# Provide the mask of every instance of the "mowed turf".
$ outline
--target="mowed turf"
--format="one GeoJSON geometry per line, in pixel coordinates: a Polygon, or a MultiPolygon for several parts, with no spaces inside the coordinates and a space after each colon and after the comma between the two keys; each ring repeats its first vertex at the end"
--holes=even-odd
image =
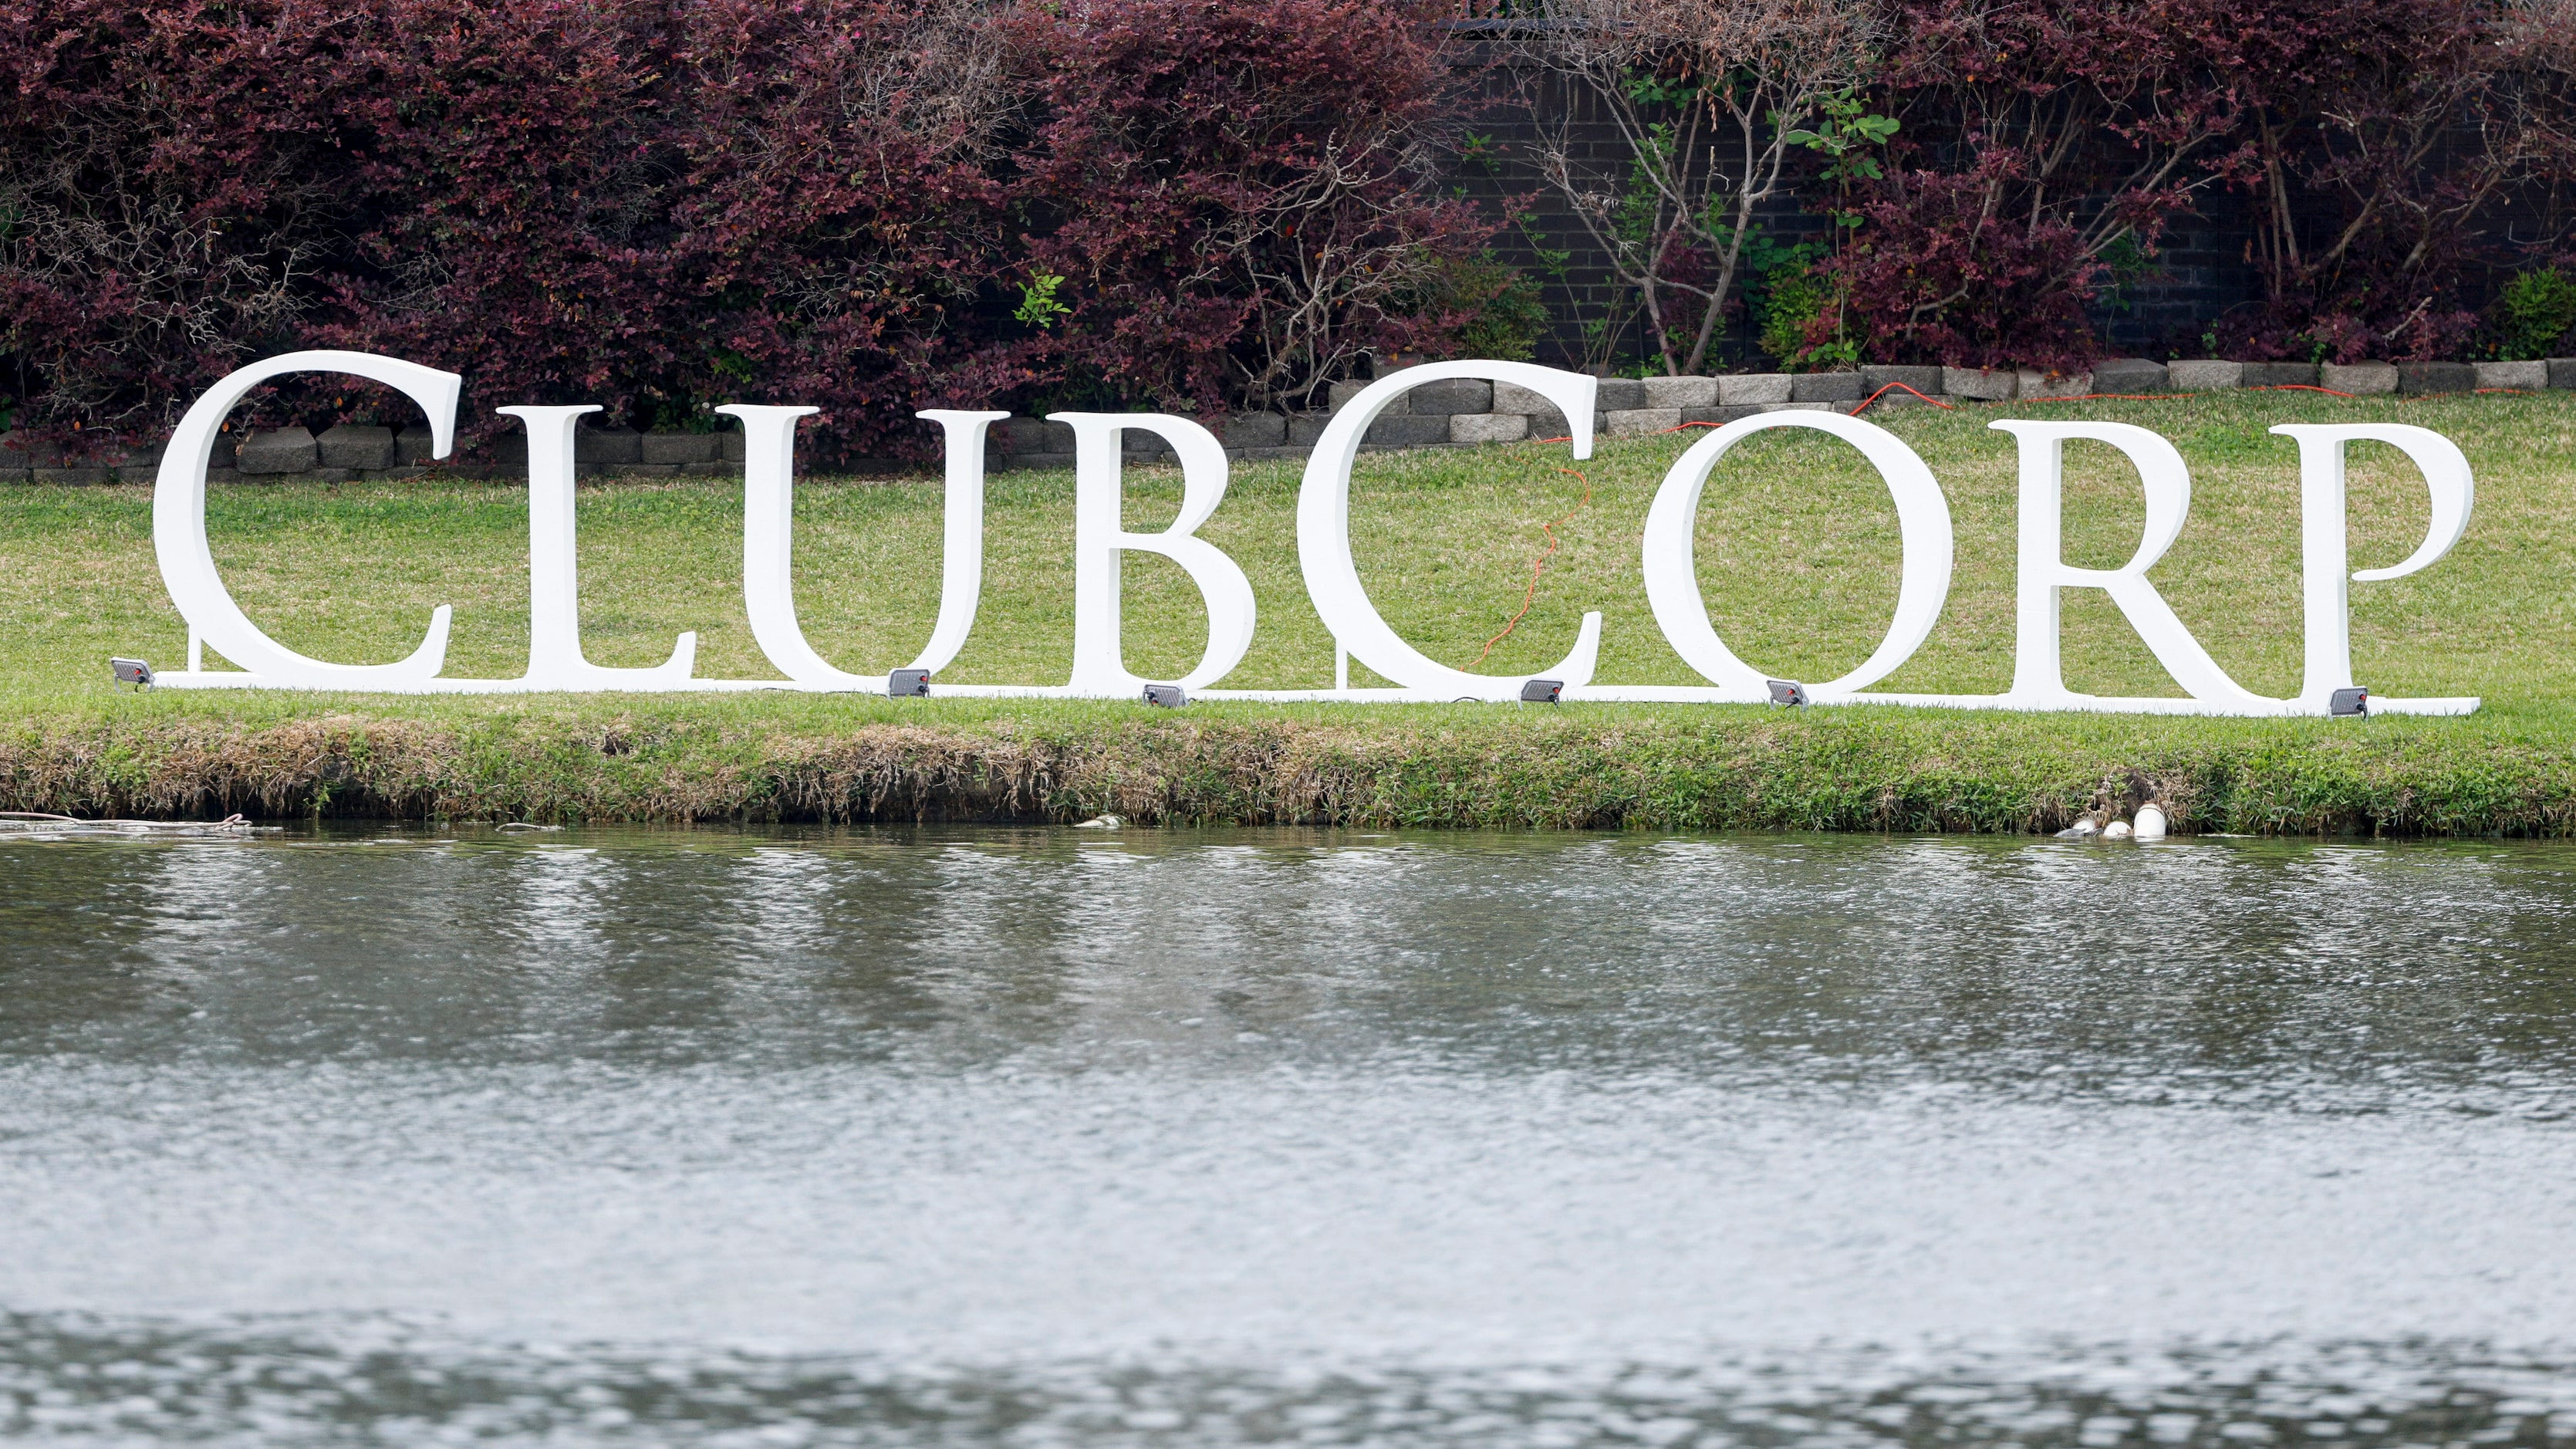
{"type": "MultiPolygon", "coordinates": [[[[1958,563],[1948,603],[1927,645],[1880,689],[2000,693],[2013,672],[2015,440],[1985,425],[1999,417],[2100,418],[2144,424],[2174,440],[2193,471],[2190,521],[2151,577],[2222,666],[2258,693],[2294,692],[2301,650],[2296,447],[2268,425],[2345,419],[2413,422],[2457,440],[2477,473],[2477,508],[2461,546],[2416,577],[2352,589],[2357,677],[2381,694],[2482,694],[2495,714],[2556,728],[2576,690],[2576,630],[2567,595],[2576,537],[2576,403],[2561,395],[2362,401],[2268,391],[2135,402],[1918,407],[1871,416],[1922,453],[1950,498],[1958,563]]],[[[1505,676],[1542,671],[1563,656],[1586,609],[1605,615],[1600,683],[1700,683],[1660,637],[1641,587],[1640,536],[1653,492],[1696,431],[1603,443],[1590,461],[1546,443],[1363,456],[1353,488],[1354,550],[1374,602],[1403,636],[1441,662],[1505,676]]],[[[507,677],[525,667],[527,602],[525,489],[512,481],[227,485],[208,504],[213,548],[236,599],[276,639],[313,656],[349,663],[395,660],[414,648],[436,603],[456,606],[448,675],[507,677]]],[[[1717,629],[1739,655],[1781,676],[1830,679],[1869,654],[1892,611],[1901,543],[1884,486],[1849,447],[1817,434],[1777,430],[1741,443],[1718,468],[1697,521],[1698,572],[1717,629]]],[[[0,489],[0,707],[27,714],[119,708],[104,661],[115,652],[179,666],[186,632],[161,587],[151,544],[148,487],[0,489]]],[[[749,632],[742,601],[739,482],[680,479],[585,486],[579,504],[584,646],[599,664],[657,664],[682,630],[698,632],[700,676],[775,678],[749,632]]],[[[896,482],[807,479],[797,487],[797,595],[809,640],[844,669],[874,673],[907,661],[926,639],[940,589],[941,486],[929,477],[896,482]]],[[[986,588],[973,636],[942,682],[1055,684],[1065,680],[1072,642],[1071,473],[1010,471],[988,480],[986,588]]],[[[1319,687],[1332,682],[1332,644],[1306,598],[1294,545],[1297,464],[1241,464],[1204,534],[1243,565],[1259,601],[1257,638],[1229,687],[1319,687]]],[[[2071,563],[2112,568],[2135,550],[2143,512],[2133,471],[2107,444],[2068,446],[2067,553],[2071,563]]],[[[1185,575],[1158,556],[1128,554],[1125,640],[1131,669],[1175,678],[1198,658],[1205,616],[1185,575]]],[[[2351,550],[2355,568],[2394,563],[2422,537],[2429,505],[2419,475],[2393,448],[2353,446],[2351,550]]],[[[2104,596],[2068,592],[2064,647],[2070,686],[2107,694],[2179,694],[2104,596]]],[[[350,708],[355,697],[163,693],[160,707],[252,717],[350,708]]],[[[1124,510],[1129,528],[1160,528],[1179,505],[1176,470],[1130,468],[1124,510]]],[[[427,714],[522,707],[525,702],[366,698],[367,711],[427,714]]],[[[804,713],[818,705],[781,696],[728,706],[804,713]]],[[[676,695],[617,707],[709,708],[676,695]]]]}

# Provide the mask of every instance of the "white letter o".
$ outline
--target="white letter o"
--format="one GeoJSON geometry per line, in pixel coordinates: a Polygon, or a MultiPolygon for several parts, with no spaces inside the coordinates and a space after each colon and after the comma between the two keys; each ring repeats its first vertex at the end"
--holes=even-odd
{"type": "Polygon", "coordinates": [[[1896,614],[1881,644],[1857,669],[1831,682],[1810,687],[1812,696],[1846,695],[1866,687],[1899,667],[1927,637],[1945,603],[1953,566],[1953,530],[1944,495],[1926,463],[1900,439],[1873,424],[1832,411],[1786,410],[1743,418],[1715,430],[1680,456],[1658,489],[1645,526],[1643,574],[1653,614],[1667,641],[1696,672],[1749,702],[1767,699],[1767,676],[1731,653],[1710,624],[1695,570],[1694,539],[1696,516],[1709,476],[1723,455],[1741,440],[1761,430],[1796,427],[1820,430],[1853,444],[1885,480],[1898,510],[1903,564],[1896,614]]]}

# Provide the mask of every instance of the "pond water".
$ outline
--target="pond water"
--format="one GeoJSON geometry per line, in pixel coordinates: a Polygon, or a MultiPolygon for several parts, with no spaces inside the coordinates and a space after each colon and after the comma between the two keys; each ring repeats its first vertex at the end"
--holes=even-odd
{"type": "Polygon", "coordinates": [[[528,834],[347,828],[227,841],[0,841],[0,1440],[74,1444],[1699,1445],[2443,1445],[2576,1440],[2576,847],[2185,839],[2148,847],[2021,840],[940,830],[528,834]]]}

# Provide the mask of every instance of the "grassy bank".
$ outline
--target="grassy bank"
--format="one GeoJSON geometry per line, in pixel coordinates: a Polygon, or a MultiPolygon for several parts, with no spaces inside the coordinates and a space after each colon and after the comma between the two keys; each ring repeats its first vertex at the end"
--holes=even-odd
{"type": "MultiPolygon", "coordinates": [[[[797,696],[445,698],[115,692],[103,661],[115,652],[175,665],[185,646],[151,557],[148,489],[14,489],[0,505],[0,796],[19,809],[388,813],[595,819],[1130,817],[1458,825],[2024,829],[2053,826],[2104,789],[2163,792],[2196,829],[2564,833],[2576,819],[2576,627],[2568,603],[2576,407],[2556,396],[2349,402],[2306,394],[2230,394],[2133,403],[1910,410],[1880,419],[1924,454],[1949,493],[1959,538],[1957,582],[1932,641],[1882,688],[1997,693],[2011,676],[2014,453],[1993,417],[2092,415],[2148,424],[2173,437],[2195,469],[2192,520],[2154,578],[2222,666],[2261,693],[2295,688],[2300,634],[2295,453],[2271,422],[2385,418],[2432,426],[2462,443],[2478,473],[2478,511],[2460,549],[2425,575],[2354,589],[2358,676],[2382,694],[2483,694],[2489,706],[2468,720],[2244,721],[1590,705],[1557,708],[1196,705],[1180,717],[1126,705],[797,696]]],[[[1687,435],[1610,443],[1582,465],[1557,444],[1369,457],[1354,489],[1354,539],[1373,598],[1402,633],[1441,661],[1506,675],[1552,664],[1587,608],[1605,612],[1602,682],[1697,683],[1655,631],[1637,572],[1646,504],[1687,435]],[[1496,640],[1524,602],[1546,522],[1567,515],[1525,619],[1496,640]]],[[[287,645],[347,663],[399,658],[442,601],[458,607],[449,673],[510,676],[524,666],[525,493],[503,483],[232,487],[208,508],[218,560],[247,612],[287,645]]],[[[1883,489],[1847,449],[1774,433],[1737,449],[1712,483],[1698,532],[1701,573],[1716,625],[1739,654],[1783,676],[1830,678],[1869,652],[1892,608],[1898,538],[1883,489]]],[[[582,497],[585,646],[601,664],[659,663],[680,630],[699,631],[701,675],[768,676],[741,612],[738,484],[688,481],[608,486],[582,497]]],[[[812,481],[799,487],[799,595],[809,637],[844,668],[879,671],[917,650],[937,599],[938,485],[812,481]]],[[[1072,478],[1025,472],[992,480],[985,609],[946,682],[1056,682],[1068,665],[1072,478]]],[[[1233,686],[1313,687],[1331,680],[1331,644],[1306,603],[1293,549],[1295,466],[1247,465],[1206,530],[1252,577],[1262,626],[1233,686]]],[[[1187,580],[1158,558],[1130,556],[1128,649],[1139,673],[1175,675],[1196,658],[1204,622],[1187,580]]],[[[2070,447],[2069,559],[2114,567],[2132,551],[2141,521],[2134,480],[2107,448],[2070,447]]],[[[2393,563],[2422,535],[2427,503],[2412,470],[2385,449],[2359,447],[2352,478],[2355,566],[2393,563]]],[[[2107,601],[2078,592],[2066,608],[2069,684],[2101,693],[2176,693],[2107,601]]],[[[1177,474],[1131,472],[1130,526],[1157,527],[1178,505],[1177,474]]]]}

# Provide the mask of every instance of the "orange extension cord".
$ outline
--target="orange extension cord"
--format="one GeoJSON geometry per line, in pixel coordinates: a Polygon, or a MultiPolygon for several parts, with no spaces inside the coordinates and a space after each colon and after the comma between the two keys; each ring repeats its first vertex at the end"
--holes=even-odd
{"type": "Polygon", "coordinates": [[[1559,468],[1557,472],[1577,477],[1584,484],[1582,496],[1574,507],[1542,527],[1547,539],[1546,548],[1533,561],[1531,577],[1523,603],[1502,631],[1488,640],[1470,668],[1481,665],[1499,643],[1510,636],[1534,605],[1535,592],[1546,564],[1558,547],[1559,542],[1555,530],[1589,503],[1592,487],[1586,474],[1572,468],[1559,468]]]}

